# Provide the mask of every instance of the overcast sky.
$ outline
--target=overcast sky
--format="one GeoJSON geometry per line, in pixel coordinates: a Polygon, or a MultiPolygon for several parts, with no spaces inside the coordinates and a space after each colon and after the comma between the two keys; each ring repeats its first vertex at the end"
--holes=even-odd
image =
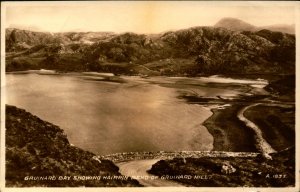
{"type": "Polygon", "coordinates": [[[277,24],[295,24],[295,14],[294,7],[289,4],[269,2],[241,2],[237,4],[236,2],[200,2],[195,1],[189,2],[174,1],[142,2],[124,2],[120,1],[108,2],[76,2],[66,4],[62,2],[42,3],[37,3],[31,2],[18,4],[11,2],[6,3],[6,27],[13,27],[38,31],[60,32],[73,31],[105,31],[118,32],[155,33],[197,26],[212,26],[222,18],[227,17],[231,17],[238,18],[256,26],[263,26],[277,24]]]}

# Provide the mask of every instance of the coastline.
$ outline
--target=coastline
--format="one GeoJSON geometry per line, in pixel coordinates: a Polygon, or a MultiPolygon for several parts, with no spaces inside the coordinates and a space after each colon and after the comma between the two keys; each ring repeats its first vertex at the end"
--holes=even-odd
{"type": "Polygon", "coordinates": [[[242,104],[237,104],[231,103],[231,106],[227,107],[223,109],[210,109],[214,113],[210,117],[203,122],[203,124],[214,138],[213,147],[213,151],[222,151],[243,152],[258,152],[258,151],[255,145],[255,132],[249,129],[243,122],[239,121],[237,115],[238,111],[242,109],[246,105],[242,104]]]}
{"type": "Polygon", "coordinates": [[[231,105],[222,109],[217,109],[215,108],[211,109],[213,115],[206,119],[203,124],[214,138],[213,151],[221,151],[266,152],[265,149],[271,153],[295,146],[295,116],[293,110],[295,110],[294,106],[290,104],[289,105],[261,103],[256,103],[251,104],[231,103],[231,105]],[[263,139],[266,145],[260,146],[263,139]],[[251,128],[254,123],[255,129],[251,128]],[[247,122],[246,122],[241,119],[247,119],[247,122]],[[250,121],[251,126],[247,125],[250,121]],[[262,116],[258,114],[265,114],[262,116]]]}
{"type": "Polygon", "coordinates": [[[149,173],[159,176],[170,175],[175,176],[171,179],[188,186],[199,187],[295,187],[295,105],[291,104],[273,103],[259,103],[254,101],[250,103],[231,103],[231,106],[224,109],[212,109],[213,115],[205,121],[204,125],[214,137],[214,150],[249,150],[243,142],[245,138],[237,130],[238,124],[243,123],[246,127],[239,131],[251,131],[254,133],[250,137],[254,136],[255,141],[252,143],[256,148],[260,155],[249,157],[232,157],[228,156],[224,157],[210,157],[206,156],[197,158],[191,157],[186,158],[184,157],[162,160],[153,165],[149,173]],[[182,173],[191,176],[191,179],[179,179],[182,173]],[[198,181],[197,175],[202,175],[204,179],[198,181]],[[233,134],[236,139],[230,146],[230,142],[234,139],[233,134]],[[226,167],[228,172],[224,172],[224,167],[226,167]],[[233,122],[227,122],[229,118],[233,122]]]}

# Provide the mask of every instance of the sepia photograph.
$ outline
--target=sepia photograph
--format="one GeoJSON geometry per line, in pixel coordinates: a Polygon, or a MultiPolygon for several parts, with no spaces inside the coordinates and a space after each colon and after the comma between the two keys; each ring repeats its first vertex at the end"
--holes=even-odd
{"type": "Polygon", "coordinates": [[[297,47],[299,28],[300,2],[194,1],[100,1],[12,2],[1,2],[1,160],[0,191],[91,190],[122,191],[241,191],[249,192],[270,191],[299,192],[299,126],[296,109],[298,95],[296,89],[297,75],[300,51],[297,47]]]}

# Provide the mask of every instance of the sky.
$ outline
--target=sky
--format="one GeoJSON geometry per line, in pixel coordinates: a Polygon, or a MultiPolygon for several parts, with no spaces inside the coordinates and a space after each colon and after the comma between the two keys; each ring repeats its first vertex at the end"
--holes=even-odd
{"type": "Polygon", "coordinates": [[[295,24],[295,10],[293,6],[287,3],[261,2],[230,2],[172,1],[102,1],[92,2],[51,2],[18,2],[20,3],[8,2],[4,3],[5,11],[5,27],[11,27],[36,31],[58,32],[77,31],[106,31],[119,33],[124,32],[147,33],[158,33],[170,30],[175,30],[197,26],[212,26],[224,17],[230,17],[237,18],[254,25],[259,26],[264,26],[276,24],[295,24]]]}

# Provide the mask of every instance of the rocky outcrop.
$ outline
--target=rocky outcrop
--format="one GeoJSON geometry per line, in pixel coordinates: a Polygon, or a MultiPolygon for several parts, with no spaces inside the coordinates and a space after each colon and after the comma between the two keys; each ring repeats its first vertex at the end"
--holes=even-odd
{"type": "Polygon", "coordinates": [[[228,162],[224,162],[221,168],[221,173],[228,174],[226,175],[230,174],[234,174],[232,173],[236,172],[236,168],[235,168],[228,162]]]}
{"type": "Polygon", "coordinates": [[[63,130],[52,124],[44,121],[22,109],[6,105],[6,112],[6,177],[6,187],[74,187],[79,186],[94,187],[140,186],[137,181],[129,178],[125,179],[107,179],[110,178],[124,178],[119,172],[118,167],[108,160],[100,159],[94,154],[71,145],[68,141],[67,137],[63,130]]]}

